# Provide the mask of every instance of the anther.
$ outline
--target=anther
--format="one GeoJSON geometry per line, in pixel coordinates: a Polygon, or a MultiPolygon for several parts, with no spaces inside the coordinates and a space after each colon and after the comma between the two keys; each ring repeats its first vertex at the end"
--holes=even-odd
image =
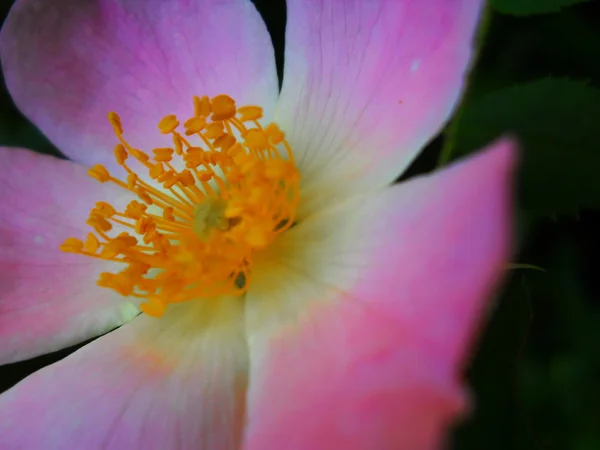
{"type": "Polygon", "coordinates": [[[97,180],[102,183],[108,182],[110,179],[110,174],[107,169],[103,166],[99,164],[97,164],[87,171],[89,175],[97,180]]]}
{"type": "Polygon", "coordinates": [[[250,148],[259,150],[261,149],[265,149],[268,145],[267,135],[263,131],[256,129],[251,129],[246,133],[245,138],[244,144],[250,148]]]}
{"type": "Polygon", "coordinates": [[[105,217],[111,217],[115,215],[116,214],[116,210],[109,203],[101,201],[97,202],[96,201],[95,209],[98,213],[105,217]]]}
{"type": "Polygon", "coordinates": [[[200,97],[194,96],[194,112],[195,116],[200,117],[208,117],[211,112],[211,106],[210,101],[207,96],[200,97]]]}
{"type": "Polygon", "coordinates": [[[213,144],[215,148],[221,149],[222,151],[226,151],[230,148],[237,142],[235,138],[231,135],[227,134],[225,134],[215,139],[215,140],[213,144]]]}
{"type": "Polygon", "coordinates": [[[138,176],[134,173],[130,173],[127,177],[127,184],[129,189],[132,190],[136,187],[138,179],[138,176]]]}
{"type": "Polygon", "coordinates": [[[159,121],[158,127],[161,133],[165,134],[169,134],[173,132],[179,125],[179,121],[175,115],[168,115],[164,117],[159,121]]]}
{"type": "Polygon", "coordinates": [[[109,112],[108,117],[109,122],[110,122],[113,127],[114,131],[117,136],[121,136],[123,134],[123,130],[120,118],[115,112],[109,112]]]}
{"type": "Polygon", "coordinates": [[[215,121],[221,121],[230,119],[234,117],[236,113],[236,106],[234,100],[230,97],[226,95],[218,95],[213,97],[211,101],[212,109],[213,115],[212,113],[211,119],[215,121]]]}
{"type": "Polygon", "coordinates": [[[164,168],[163,164],[159,162],[160,163],[155,164],[149,171],[149,175],[152,179],[156,179],[161,176],[164,172],[164,168]]]}
{"type": "Polygon", "coordinates": [[[60,246],[60,250],[64,252],[73,253],[81,253],[81,252],[83,248],[83,243],[81,240],[74,238],[70,237],[72,238],[67,238],[60,246]]]}
{"type": "Polygon", "coordinates": [[[207,125],[204,136],[209,139],[215,139],[220,137],[224,135],[225,134],[224,127],[222,123],[223,122],[214,122],[207,125]]]}
{"type": "Polygon", "coordinates": [[[125,148],[122,144],[119,144],[115,146],[114,150],[114,154],[116,161],[117,159],[118,164],[123,165],[126,160],[128,156],[127,152],[125,148]]]}
{"type": "Polygon", "coordinates": [[[249,121],[258,120],[262,118],[263,114],[262,108],[255,106],[244,106],[238,108],[237,111],[240,115],[239,119],[243,122],[249,121]]]}
{"type": "Polygon", "coordinates": [[[174,150],[170,148],[155,148],[154,150],[153,148],[154,157],[154,161],[159,162],[168,162],[172,160],[172,156],[174,152],[174,150]]]}
{"type": "Polygon", "coordinates": [[[164,314],[166,307],[165,303],[159,298],[155,296],[150,296],[152,297],[148,297],[147,301],[140,304],[140,309],[145,313],[151,316],[156,317],[160,317],[164,314]]]}
{"type": "Polygon", "coordinates": [[[91,253],[96,253],[100,246],[100,243],[97,238],[93,233],[89,233],[85,242],[83,246],[84,251],[91,253]]]}
{"type": "Polygon", "coordinates": [[[183,124],[186,129],[185,134],[188,136],[198,133],[204,129],[206,125],[206,121],[204,117],[197,116],[199,117],[194,117],[188,120],[183,124]]]}
{"type": "Polygon", "coordinates": [[[179,173],[178,177],[178,181],[182,183],[185,186],[191,186],[195,184],[195,180],[192,174],[189,170],[186,169],[179,173]]]}
{"type": "Polygon", "coordinates": [[[284,134],[275,123],[271,123],[263,130],[268,137],[271,144],[276,145],[280,144],[285,138],[284,134]]]}
{"type": "Polygon", "coordinates": [[[145,213],[147,209],[146,205],[134,200],[130,202],[127,206],[125,211],[125,215],[134,219],[138,219],[139,218],[145,213]]]}

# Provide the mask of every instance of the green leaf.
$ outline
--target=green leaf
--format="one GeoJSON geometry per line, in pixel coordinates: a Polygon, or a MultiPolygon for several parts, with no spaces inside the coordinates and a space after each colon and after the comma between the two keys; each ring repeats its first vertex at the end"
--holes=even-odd
{"type": "Polygon", "coordinates": [[[492,7],[498,11],[506,14],[519,15],[526,15],[550,13],[560,11],[562,8],[585,2],[590,0],[490,0],[492,7]]]}
{"type": "Polygon", "coordinates": [[[521,354],[531,322],[532,314],[529,290],[524,277],[517,276],[507,285],[496,306],[490,313],[490,320],[485,329],[471,363],[467,368],[466,373],[472,396],[474,406],[471,416],[456,429],[451,448],[463,450],[526,450],[534,449],[530,431],[526,425],[526,420],[518,393],[518,386],[516,382],[517,370],[521,363],[521,354]]]}
{"type": "Polygon", "coordinates": [[[588,86],[584,83],[562,79],[548,78],[496,91],[475,99],[466,100],[449,130],[440,163],[473,152],[504,134],[512,134],[518,138],[522,149],[519,193],[522,207],[527,211],[538,214],[572,214],[583,208],[600,208],[600,90],[588,86]]]}
{"type": "Polygon", "coordinates": [[[510,263],[507,268],[510,270],[527,269],[535,270],[543,272],[546,270],[540,267],[532,264],[520,263],[510,263]]]}

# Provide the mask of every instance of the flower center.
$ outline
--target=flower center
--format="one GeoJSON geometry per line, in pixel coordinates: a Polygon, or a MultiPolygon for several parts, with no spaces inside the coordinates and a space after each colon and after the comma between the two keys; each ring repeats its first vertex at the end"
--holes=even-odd
{"type": "Polygon", "coordinates": [[[120,211],[107,202],[99,201],[91,211],[87,224],[94,228],[84,241],[69,237],[60,247],[62,251],[123,263],[124,269],[117,273],[101,273],[97,283],[125,295],[143,298],[140,309],[147,314],[160,317],[168,304],[218,295],[239,295],[246,292],[250,283],[253,254],[269,245],[278,235],[292,226],[299,197],[299,174],[295,165],[292,151],[276,124],[261,127],[262,109],[257,106],[236,107],[234,100],[224,94],[211,99],[194,97],[194,116],[183,123],[185,137],[177,131],[181,124],[174,115],[165,116],[157,126],[162,134],[172,135],[173,147],[153,149],[151,155],[133,147],[124,139],[121,121],[116,113],[109,113],[109,119],[120,142],[114,149],[115,160],[127,173],[125,181],[115,177],[103,165],[94,165],[88,174],[102,183],[112,182],[138,196],[120,211]],[[141,175],[134,170],[131,161],[147,175],[141,175]]]}

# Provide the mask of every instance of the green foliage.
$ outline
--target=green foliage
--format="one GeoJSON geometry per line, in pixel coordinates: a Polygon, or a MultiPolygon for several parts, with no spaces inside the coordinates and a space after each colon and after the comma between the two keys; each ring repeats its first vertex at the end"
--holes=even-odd
{"type": "Polygon", "coordinates": [[[600,91],[580,82],[563,79],[548,78],[499,90],[466,102],[450,129],[443,158],[455,157],[473,152],[502,135],[511,134],[518,138],[522,147],[520,182],[520,198],[522,207],[529,212],[547,214],[573,213],[584,207],[600,208],[600,140],[597,135],[600,124],[600,91]]]}
{"type": "Polygon", "coordinates": [[[532,448],[532,436],[527,428],[522,406],[518,394],[518,387],[515,375],[530,325],[532,314],[528,287],[523,276],[515,277],[504,291],[491,312],[484,336],[473,360],[466,371],[469,383],[479,395],[474,400],[474,412],[456,431],[452,448],[464,450],[478,449],[495,450],[528,450],[532,448]]]}
{"type": "Polygon", "coordinates": [[[492,7],[498,11],[504,13],[522,16],[524,15],[539,14],[559,12],[562,8],[591,0],[489,0],[492,7]]]}
{"type": "Polygon", "coordinates": [[[520,270],[527,269],[539,271],[543,272],[546,270],[542,268],[532,264],[520,263],[513,263],[508,265],[508,269],[515,270],[520,270]]]}
{"type": "MultiPolygon", "coordinates": [[[[597,293],[584,283],[586,271],[593,277],[597,277],[593,268],[586,269],[587,258],[595,259],[594,242],[588,239],[597,234],[592,223],[582,227],[574,222],[560,226],[546,222],[547,230],[552,229],[552,250],[544,261],[547,273],[527,272],[527,284],[534,316],[520,362],[518,372],[520,399],[520,412],[527,418],[528,426],[539,445],[530,448],[544,450],[587,450],[600,449],[600,436],[597,432],[597,425],[600,421],[600,390],[597,381],[600,377],[600,362],[597,344],[600,340],[600,311],[596,305],[597,293]],[[574,236],[572,230],[577,228],[578,234],[574,236]]],[[[539,255],[539,248],[548,248],[548,240],[543,238],[543,232],[534,252],[539,255]]]]}
{"type": "Polygon", "coordinates": [[[0,123],[0,145],[5,146],[12,146],[21,147],[34,150],[39,152],[58,156],[59,152],[31,123],[23,121],[17,121],[3,120],[0,123]]]}
{"type": "MultiPolygon", "coordinates": [[[[26,120],[18,111],[12,102],[8,94],[5,90],[0,88],[0,146],[27,148],[39,152],[59,156],[59,152],[39,130],[30,122],[26,120]]],[[[0,87],[2,87],[4,82],[2,75],[0,73],[0,87]]]]}

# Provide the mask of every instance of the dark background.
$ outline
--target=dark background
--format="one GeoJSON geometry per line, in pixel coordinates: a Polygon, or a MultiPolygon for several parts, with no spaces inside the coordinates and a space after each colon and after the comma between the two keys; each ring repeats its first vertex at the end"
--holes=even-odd
{"type": "MultiPolygon", "coordinates": [[[[478,405],[469,419],[454,431],[453,449],[508,449],[589,450],[600,449],[600,293],[598,257],[600,250],[600,141],[597,130],[600,125],[600,2],[586,1],[549,14],[515,15],[498,11],[524,13],[513,6],[535,4],[544,9],[544,0],[495,0],[487,12],[479,39],[480,55],[471,77],[471,83],[462,107],[448,129],[431,143],[403,177],[432,170],[441,162],[456,158],[508,130],[520,137],[524,145],[519,190],[518,232],[520,249],[514,263],[535,265],[534,268],[513,268],[476,353],[465,372],[478,405]]],[[[60,156],[57,150],[16,110],[2,84],[0,95],[0,145],[17,145],[60,156]]],[[[283,36],[285,24],[284,0],[255,0],[274,38],[280,73],[283,62],[283,36]]],[[[32,372],[60,359],[79,347],[0,368],[0,393],[32,372]]],[[[0,2],[0,22],[7,15],[11,1],[0,2]]],[[[577,3],[577,0],[550,0],[555,4],[577,3]]]]}

